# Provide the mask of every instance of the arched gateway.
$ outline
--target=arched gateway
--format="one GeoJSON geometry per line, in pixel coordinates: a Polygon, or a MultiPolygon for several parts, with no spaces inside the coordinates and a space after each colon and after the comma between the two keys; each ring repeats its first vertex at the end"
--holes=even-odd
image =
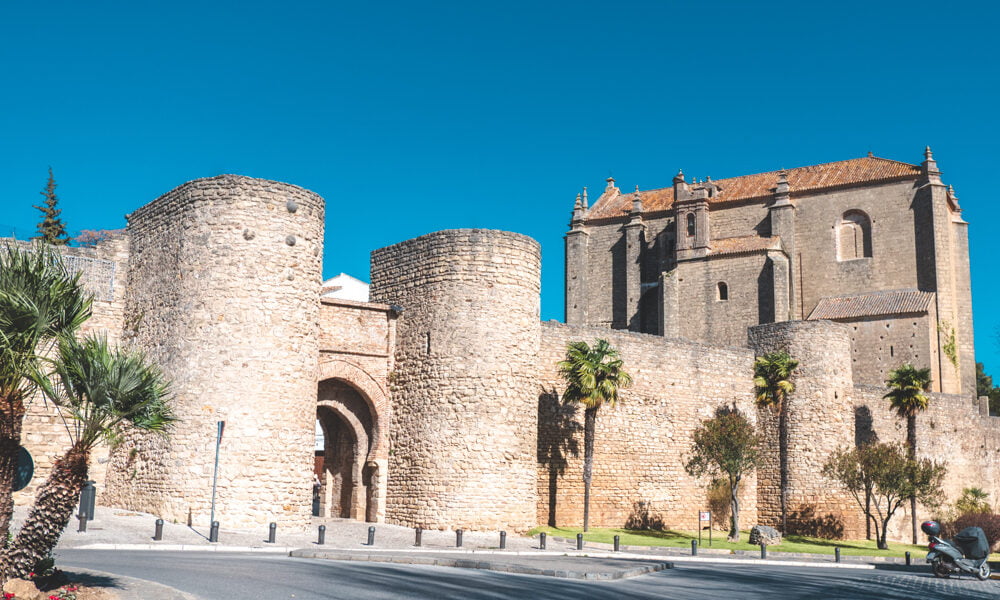
{"type": "Polygon", "coordinates": [[[317,445],[315,466],[318,500],[314,506],[314,512],[320,517],[349,518],[373,522],[381,520],[384,515],[385,465],[384,433],[386,424],[385,411],[387,402],[385,392],[375,379],[359,366],[343,360],[335,360],[321,365],[317,393],[316,419],[322,432],[322,445],[317,445]]]}

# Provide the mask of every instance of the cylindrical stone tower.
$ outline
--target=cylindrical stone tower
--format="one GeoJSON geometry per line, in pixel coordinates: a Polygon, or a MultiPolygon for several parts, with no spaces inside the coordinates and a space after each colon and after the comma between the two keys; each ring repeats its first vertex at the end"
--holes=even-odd
{"type": "MultiPolygon", "coordinates": [[[[852,448],[855,441],[853,404],[851,397],[853,386],[850,333],[846,325],[829,321],[787,321],[749,327],[749,344],[758,356],[777,350],[786,350],[800,364],[790,379],[796,388],[786,401],[787,425],[787,519],[789,532],[805,531],[824,522],[831,523],[838,519],[846,531],[858,531],[858,514],[856,502],[836,483],[825,478],[821,473],[824,463],[835,451],[852,448]],[[833,514],[834,521],[825,518],[833,514]]],[[[758,468],[758,513],[763,524],[781,526],[780,495],[781,475],[779,421],[770,409],[760,409],[758,413],[760,426],[765,436],[764,464],[758,468]]]]}
{"type": "Polygon", "coordinates": [[[536,525],[537,356],[539,344],[540,247],[533,239],[513,233],[474,229],[437,232],[372,252],[372,300],[402,306],[397,332],[396,367],[392,377],[393,408],[387,506],[387,521],[428,528],[504,529],[522,531],[536,525]]]}
{"type": "Polygon", "coordinates": [[[186,183],[129,215],[131,251],[123,337],[144,350],[172,381],[173,405],[179,420],[171,437],[136,436],[114,451],[103,502],[151,512],[162,517],[206,527],[209,522],[218,421],[226,422],[219,457],[215,518],[226,528],[258,527],[272,520],[292,529],[307,526],[311,514],[317,386],[319,292],[325,204],[320,196],[293,185],[232,175],[224,175],[186,183]]]}

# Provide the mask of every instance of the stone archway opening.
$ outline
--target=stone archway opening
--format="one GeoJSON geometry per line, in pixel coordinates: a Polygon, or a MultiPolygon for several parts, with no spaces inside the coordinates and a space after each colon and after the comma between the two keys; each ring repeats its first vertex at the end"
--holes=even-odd
{"type": "Polygon", "coordinates": [[[378,469],[370,459],[373,443],[374,420],[369,402],[360,391],[345,380],[334,378],[321,381],[318,388],[317,420],[318,428],[315,470],[317,487],[313,510],[316,516],[331,518],[348,518],[375,522],[377,513],[377,478],[371,474],[378,469]]]}

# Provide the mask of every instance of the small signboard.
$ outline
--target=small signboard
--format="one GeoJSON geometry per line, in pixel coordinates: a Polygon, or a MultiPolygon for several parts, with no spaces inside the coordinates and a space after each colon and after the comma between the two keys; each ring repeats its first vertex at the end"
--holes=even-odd
{"type": "Polygon", "coordinates": [[[34,464],[31,456],[27,449],[22,446],[18,449],[12,491],[18,491],[25,488],[30,482],[33,476],[34,464]]]}
{"type": "Polygon", "coordinates": [[[712,546],[712,518],[711,511],[699,511],[698,536],[698,542],[701,543],[703,530],[707,529],[709,533],[709,546],[712,546]],[[707,522],[707,527],[701,524],[707,522]]]}

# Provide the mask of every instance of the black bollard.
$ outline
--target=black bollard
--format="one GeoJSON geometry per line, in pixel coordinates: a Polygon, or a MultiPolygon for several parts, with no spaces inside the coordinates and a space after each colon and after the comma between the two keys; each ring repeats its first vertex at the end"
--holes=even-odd
{"type": "Polygon", "coordinates": [[[367,545],[372,546],[374,545],[375,535],[375,527],[371,525],[368,529],[368,540],[367,545]]]}
{"type": "Polygon", "coordinates": [[[80,512],[77,516],[79,521],[78,530],[79,533],[85,533],[87,530],[87,516],[85,512],[80,512]]]}
{"type": "Polygon", "coordinates": [[[422,544],[422,528],[418,527],[415,530],[415,546],[419,548],[422,544]]]}
{"type": "Polygon", "coordinates": [[[841,550],[839,547],[835,547],[835,562],[840,563],[841,561],[841,550]]]}
{"type": "Polygon", "coordinates": [[[324,545],[325,543],[326,525],[320,525],[318,529],[318,542],[317,540],[318,545],[324,545]]]}
{"type": "Polygon", "coordinates": [[[698,549],[697,540],[691,540],[691,555],[693,556],[697,556],[698,554],[698,549]]]}
{"type": "Polygon", "coordinates": [[[767,559],[767,547],[764,543],[760,544],[761,554],[761,559],[767,559]]]}
{"type": "Polygon", "coordinates": [[[161,541],[162,539],[164,521],[161,519],[156,519],[155,524],[154,541],[161,541]]]}
{"type": "Polygon", "coordinates": [[[539,549],[544,550],[546,549],[546,532],[540,533],[539,549]]]}
{"type": "Polygon", "coordinates": [[[462,547],[463,543],[463,531],[462,529],[458,529],[457,531],[456,529],[456,547],[462,547]]]}
{"type": "Polygon", "coordinates": [[[95,481],[87,480],[82,487],[80,497],[80,512],[85,514],[88,520],[93,520],[94,516],[96,495],[96,489],[94,485],[95,481]]]}
{"type": "Polygon", "coordinates": [[[269,525],[269,530],[267,543],[275,543],[276,539],[276,531],[277,525],[272,521],[269,525]]]}
{"type": "Polygon", "coordinates": [[[615,534],[614,539],[614,552],[619,552],[620,550],[620,536],[615,534]]]}
{"type": "Polygon", "coordinates": [[[576,545],[576,549],[578,550],[582,550],[583,548],[583,535],[582,533],[578,533],[576,537],[577,544],[576,545]]]}
{"type": "Polygon", "coordinates": [[[905,553],[905,562],[906,566],[911,566],[911,554],[908,550],[905,553]]]}
{"type": "Polygon", "coordinates": [[[219,522],[214,520],[211,524],[209,540],[212,543],[217,543],[219,536],[219,522]]]}
{"type": "Polygon", "coordinates": [[[506,549],[506,535],[507,535],[505,531],[501,531],[500,534],[500,544],[499,548],[502,549],[506,549]]]}

